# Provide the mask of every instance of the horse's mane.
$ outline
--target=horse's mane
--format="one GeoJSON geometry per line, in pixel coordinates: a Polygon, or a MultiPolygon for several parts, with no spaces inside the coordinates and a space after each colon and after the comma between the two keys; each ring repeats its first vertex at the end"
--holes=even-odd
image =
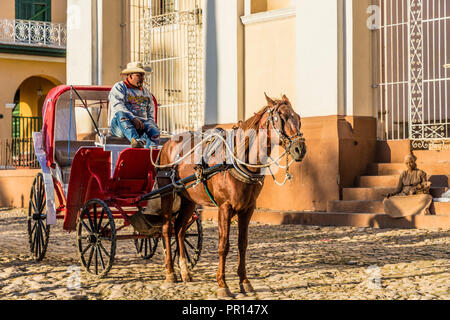
{"type": "MultiPolygon", "coordinates": [[[[268,105],[264,107],[259,111],[257,112],[252,117],[244,121],[240,121],[237,125],[236,127],[239,127],[244,130],[251,129],[255,129],[256,131],[259,127],[260,122],[263,116],[271,106],[268,105]]],[[[285,103],[285,101],[281,100],[275,100],[275,105],[281,105],[285,103]]]]}

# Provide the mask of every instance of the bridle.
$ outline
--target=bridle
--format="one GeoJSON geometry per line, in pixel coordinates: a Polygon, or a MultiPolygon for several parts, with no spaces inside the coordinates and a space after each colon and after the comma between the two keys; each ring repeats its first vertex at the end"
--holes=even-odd
{"type": "Polygon", "coordinates": [[[283,120],[278,111],[278,108],[282,105],[278,104],[277,106],[273,108],[269,106],[267,110],[268,116],[266,123],[269,130],[269,124],[274,129],[278,137],[281,141],[283,146],[288,154],[289,156],[291,151],[290,152],[291,147],[294,143],[301,142],[306,143],[302,133],[300,131],[295,134],[291,136],[288,136],[285,131],[284,125],[281,126],[281,131],[275,124],[275,120],[276,122],[279,118],[281,122],[283,120]]]}

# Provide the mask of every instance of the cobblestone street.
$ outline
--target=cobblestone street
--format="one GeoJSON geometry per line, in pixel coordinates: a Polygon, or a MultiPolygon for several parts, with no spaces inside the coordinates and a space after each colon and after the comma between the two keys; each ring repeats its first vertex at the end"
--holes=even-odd
{"type": "MultiPolygon", "coordinates": [[[[247,296],[239,293],[237,270],[237,223],[232,224],[230,250],[227,261],[227,282],[236,299],[269,299],[273,300],[292,299],[300,300],[335,299],[450,299],[450,230],[402,230],[341,227],[316,227],[295,225],[273,226],[252,223],[250,227],[247,267],[248,275],[257,293],[247,296]]],[[[153,259],[145,260],[139,257],[131,240],[119,241],[115,262],[110,272],[104,279],[95,280],[81,270],[81,288],[72,289],[73,275],[77,273],[80,264],[75,243],[75,233],[67,233],[62,230],[62,221],[52,228],[46,257],[41,263],[35,263],[28,255],[29,249],[25,214],[23,210],[0,211],[0,299],[124,299],[131,300],[154,299],[217,299],[215,275],[218,263],[217,244],[217,222],[203,221],[204,238],[202,255],[192,274],[193,282],[188,284],[180,283],[170,286],[164,285],[163,256],[161,242],[153,259]]]]}

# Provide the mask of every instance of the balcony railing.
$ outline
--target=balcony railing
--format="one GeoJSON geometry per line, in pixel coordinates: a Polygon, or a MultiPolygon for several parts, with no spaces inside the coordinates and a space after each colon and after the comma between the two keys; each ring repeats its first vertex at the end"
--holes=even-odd
{"type": "Polygon", "coordinates": [[[40,47],[60,49],[66,49],[67,31],[66,24],[45,22],[40,21],[22,20],[0,19],[0,44],[16,45],[25,46],[40,47]]]}
{"type": "Polygon", "coordinates": [[[39,168],[39,162],[38,162],[34,151],[33,140],[32,138],[12,138],[8,139],[0,139],[0,170],[17,169],[26,168],[35,169],[39,168]]]}

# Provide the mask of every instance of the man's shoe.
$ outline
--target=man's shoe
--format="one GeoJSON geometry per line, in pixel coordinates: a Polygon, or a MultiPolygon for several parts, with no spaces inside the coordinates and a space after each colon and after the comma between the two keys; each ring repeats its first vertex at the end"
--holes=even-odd
{"type": "Polygon", "coordinates": [[[136,138],[132,138],[131,143],[131,148],[145,148],[145,145],[139,140],[134,139],[136,138]]]}

